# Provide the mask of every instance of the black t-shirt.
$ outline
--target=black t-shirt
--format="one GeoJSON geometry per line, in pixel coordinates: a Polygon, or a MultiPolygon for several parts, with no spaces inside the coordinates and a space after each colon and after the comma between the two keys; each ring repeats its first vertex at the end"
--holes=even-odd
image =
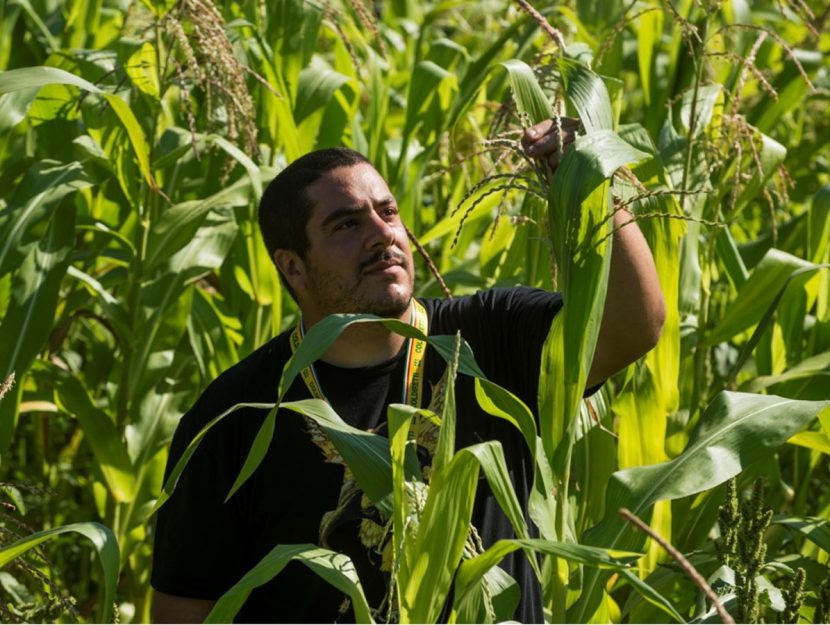
{"type": "MultiPolygon", "coordinates": [[[[226,418],[207,434],[180,478],[174,494],[158,513],[151,586],[165,593],[192,598],[217,599],[278,544],[319,543],[321,518],[337,507],[345,475],[343,465],[326,462],[320,448],[312,441],[304,417],[288,410],[279,411],[273,441],[260,467],[227,504],[223,503],[242,466],[267,411],[243,408],[226,418]]],[[[524,287],[498,288],[455,299],[424,299],[431,335],[454,334],[458,329],[473,349],[476,360],[490,380],[511,390],[537,414],[537,390],[542,347],[554,316],[562,306],[559,294],[524,287]]],[[[278,377],[291,353],[288,333],[283,333],[219,376],[182,419],[172,441],[167,470],[168,474],[194,436],[215,416],[240,402],[276,402],[278,377]]],[[[401,402],[405,350],[389,361],[373,367],[344,369],[320,361],[314,365],[322,388],[336,412],[349,424],[386,435],[386,405],[401,402]]],[[[345,597],[299,562],[291,562],[274,580],[253,592],[237,616],[237,622],[331,622],[353,619],[351,610],[339,613],[345,597]]],[[[531,456],[519,430],[506,421],[484,413],[475,401],[473,379],[459,374],[456,384],[457,418],[456,448],[494,439],[501,442],[516,493],[525,508],[535,474],[531,456]]],[[[387,591],[381,555],[363,546],[357,537],[361,522],[359,505],[346,510],[326,535],[328,547],[352,556],[370,605],[377,608],[387,591]]],[[[523,622],[543,622],[540,588],[524,554],[517,550],[500,564],[517,581],[523,596],[514,617],[523,622]]],[[[485,547],[514,533],[482,476],[472,519],[485,547]]],[[[430,402],[431,386],[438,383],[447,363],[430,347],[425,364],[424,407],[430,402]]],[[[285,396],[286,402],[311,397],[299,375],[285,396]]]]}

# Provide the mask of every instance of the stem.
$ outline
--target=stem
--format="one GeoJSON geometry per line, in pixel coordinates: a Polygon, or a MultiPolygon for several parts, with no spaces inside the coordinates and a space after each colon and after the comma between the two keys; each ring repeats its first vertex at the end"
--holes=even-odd
{"type": "Polygon", "coordinates": [[[654,540],[675,560],[680,567],[695,583],[712,603],[716,609],[723,623],[732,625],[736,622],[726,610],[716,594],[703,577],[685,557],[682,553],[655,532],[638,517],[626,508],[620,508],[618,514],[654,540]]]}
{"type": "MultiPolygon", "coordinates": [[[[704,56],[709,27],[709,13],[706,12],[704,20],[700,42],[695,59],[695,67],[696,71],[693,95],[691,105],[689,125],[689,133],[686,158],[681,186],[681,190],[684,194],[680,197],[681,211],[685,215],[686,200],[691,172],[697,126],[697,114],[700,88],[703,78],[704,56]]],[[[690,406],[690,415],[693,419],[699,407],[707,351],[705,345],[705,336],[708,319],[709,294],[701,272],[699,317],[697,327],[697,342],[694,355],[694,373],[692,394],[690,406]]],[[[710,262],[712,246],[710,241],[706,262],[710,262]]]]}
{"type": "Polygon", "coordinates": [[[696,118],[698,106],[700,88],[703,77],[704,59],[704,55],[709,26],[709,16],[707,12],[704,22],[702,31],[701,42],[695,62],[696,71],[694,88],[691,106],[689,126],[689,134],[686,158],[681,185],[681,191],[685,194],[681,196],[681,210],[685,211],[686,192],[688,191],[688,186],[692,163],[694,142],[697,129],[697,120],[696,118]]]}

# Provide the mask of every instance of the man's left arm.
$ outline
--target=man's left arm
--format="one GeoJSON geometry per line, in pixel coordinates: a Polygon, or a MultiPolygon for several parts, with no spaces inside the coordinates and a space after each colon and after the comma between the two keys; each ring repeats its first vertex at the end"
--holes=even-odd
{"type": "Polygon", "coordinates": [[[633,217],[624,209],[614,215],[614,228],[618,228],[614,235],[612,249],[610,271],[604,310],[596,349],[587,380],[587,388],[598,384],[644,355],[656,345],[661,333],[665,317],[665,305],[652,254],[641,232],[634,222],[621,227],[633,217]]]}
{"type": "MultiPolygon", "coordinates": [[[[595,386],[642,356],[654,347],[659,339],[665,318],[665,305],[651,251],[636,223],[628,223],[633,215],[622,209],[614,214],[615,233],[613,239],[610,272],[605,305],[596,349],[587,380],[587,388],[595,386]]],[[[531,157],[543,159],[554,171],[562,158],[557,149],[560,143],[556,135],[556,127],[551,119],[526,129],[522,142],[526,152],[531,157]]],[[[563,152],[567,151],[575,139],[579,120],[561,118],[563,152]]]]}

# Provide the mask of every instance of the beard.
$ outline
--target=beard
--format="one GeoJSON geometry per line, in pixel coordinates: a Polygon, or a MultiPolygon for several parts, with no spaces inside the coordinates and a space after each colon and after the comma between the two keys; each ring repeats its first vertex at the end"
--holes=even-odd
{"type": "Polygon", "coordinates": [[[350,280],[309,265],[309,288],[310,294],[319,307],[329,314],[340,313],[365,313],[387,318],[400,318],[410,305],[413,291],[412,267],[408,257],[397,249],[391,249],[376,253],[359,265],[355,274],[350,280]],[[405,281],[394,280],[386,281],[366,273],[367,269],[377,263],[391,261],[398,263],[407,276],[405,281]]]}

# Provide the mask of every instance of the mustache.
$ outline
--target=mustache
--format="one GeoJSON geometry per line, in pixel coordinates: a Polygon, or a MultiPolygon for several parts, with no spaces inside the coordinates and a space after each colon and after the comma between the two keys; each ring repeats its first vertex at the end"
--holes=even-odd
{"type": "Polygon", "coordinates": [[[362,272],[374,264],[381,262],[395,262],[405,267],[407,266],[405,255],[401,251],[391,248],[386,250],[378,252],[359,264],[359,271],[362,272]]]}

